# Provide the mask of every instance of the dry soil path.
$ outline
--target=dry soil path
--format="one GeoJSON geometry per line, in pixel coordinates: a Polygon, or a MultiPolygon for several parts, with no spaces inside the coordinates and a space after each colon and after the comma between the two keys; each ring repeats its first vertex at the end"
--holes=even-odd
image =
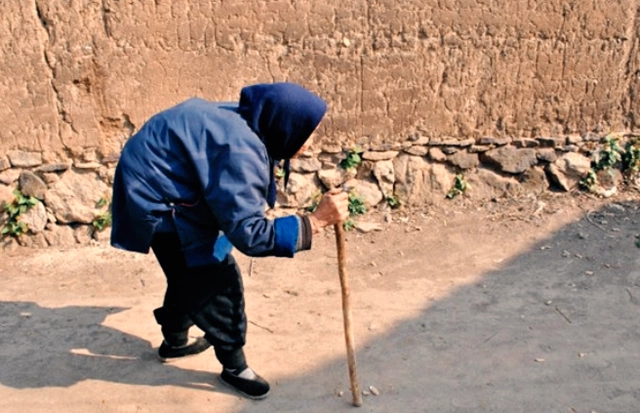
{"type": "MultiPolygon", "coordinates": [[[[380,395],[366,394],[361,412],[489,412],[628,413],[640,411],[640,260],[636,237],[640,231],[639,204],[629,195],[616,199],[598,200],[578,195],[472,205],[457,201],[442,209],[394,213],[388,223],[382,214],[371,214],[365,219],[381,223],[383,231],[348,233],[348,270],[351,280],[354,325],[360,385],[366,391],[373,385],[380,395]]],[[[239,398],[216,381],[219,366],[210,352],[166,366],[156,361],[154,351],[162,338],[151,312],[162,300],[164,279],[152,256],[130,254],[99,245],[68,250],[29,250],[3,251],[0,267],[0,412],[17,412],[321,412],[354,411],[350,403],[334,238],[330,232],[314,240],[314,249],[291,259],[237,257],[244,271],[249,327],[247,350],[250,364],[273,383],[272,395],[260,403],[239,398]]]]}

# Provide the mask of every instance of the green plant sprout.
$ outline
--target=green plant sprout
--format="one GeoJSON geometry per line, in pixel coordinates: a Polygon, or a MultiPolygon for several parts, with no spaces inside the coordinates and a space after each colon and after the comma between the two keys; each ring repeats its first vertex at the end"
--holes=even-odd
{"type": "Polygon", "coordinates": [[[96,208],[101,208],[107,205],[108,203],[108,198],[106,197],[101,197],[96,204],[96,208]]]}
{"type": "Polygon", "coordinates": [[[397,195],[393,194],[386,196],[386,202],[388,206],[392,209],[397,209],[401,207],[402,203],[400,199],[397,195]]]}
{"type": "Polygon", "coordinates": [[[352,217],[366,213],[367,209],[361,197],[358,196],[353,190],[349,192],[348,199],[348,203],[349,217],[344,223],[344,228],[347,232],[356,227],[356,224],[352,217]]]}
{"type": "Polygon", "coordinates": [[[357,195],[354,191],[350,191],[348,197],[348,208],[350,216],[354,216],[361,215],[366,213],[367,209],[361,197],[357,195]]]}
{"type": "Polygon", "coordinates": [[[609,135],[605,138],[605,142],[601,150],[596,154],[595,161],[595,166],[596,172],[603,169],[609,169],[614,167],[621,163],[623,150],[618,143],[619,137],[615,135],[609,135]]]}
{"type": "Polygon", "coordinates": [[[579,185],[581,187],[587,190],[590,190],[597,185],[598,181],[596,172],[593,168],[588,171],[588,172],[586,176],[580,180],[579,185]]]}
{"type": "Polygon", "coordinates": [[[97,230],[99,231],[103,231],[106,227],[110,226],[112,222],[112,217],[110,212],[106,211],[101,213],[96,216],[92,222],[92,226],[97,230]]]}
{"type": "Polygon", "coordinates": [[[350,231],[356,227],[356,223],[350,218],[344,222],[343,227],[345,230],[346,231],[350,231]]]}
{"type": "Polygon", "coordinates": [[[640,170],[640,143],[637,138],[631,138],[625,145],[625,150],[623,154],[622,159],[623,171],[630,175],[637,174],[640,170]]]}
{"type": "Polygon", "coordinates": [[[361,164],[362,160],[361,155],[364,151],[360,146],[356,146],[351,150],[347,154],[345,158],[341,161],[340,166],[342,169],[349,170],[357,167],[361,164]]]}
{"type": "Polygon", "coordinates": [[[102,231],[106,228],[112,224],[112,216],[110,211],[110,207],[109,200],[107,196],[101,198],[96,204],[96,208],[102,208],[107,207],[107,210],[99,213],[95,216],[92,222],[94,229],[98,231],[102,231]]]}
{"type": "Polygon", "coordinates": [[[635,140],[628,141],[623,149],[619,143],[620,137],[614,134],[606,136],[600,149],[593,157],[591,163],[591,168],[587,174],[579,181],[579,186],[591,192],[598,183],[598,172],[605,171],[611,173],[614,168],[619,169],[624,172],[631,173],[640,169],[640,148],[635,140]]]}
{"type": "Polygon", "coordinates": [[[451,199],[455,198],[456,196],[464,194],[469,188],[470,190],[470,185],[466,182],[462,174],[457,174],[455,177],[453,187],[447,192],[446,198],[451,199]]]}
{"type": "Polygon", "coordinates": [[[40,202],[37,198],[23,194],[19,189],[13,190],[14,200],[5,206],[4,210],[6,217],[6,221],[0,234],[3,236],[19,237],[25,234],[29,230],[28,225],[19,219],[21,215],[25,213],[40,202]]]}

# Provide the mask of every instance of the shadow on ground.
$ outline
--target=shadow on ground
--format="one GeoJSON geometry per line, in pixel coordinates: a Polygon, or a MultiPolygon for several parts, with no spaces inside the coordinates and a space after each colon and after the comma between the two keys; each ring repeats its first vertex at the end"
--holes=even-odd
{"type": "MultiPolygon", "coordinates": [[[[365,389],[372,383],[380,392],[379,396],[366,396],[361,411],[372,412],[601,412],[631,413],[640,411],[640,262],[636,236],[640,231],[638,205],[628,203],[609,206],[563,228],[525,253],[507,262],[498,270],[483,275],[479,282],[458,289],[451,295],[424,308],[419,317],[407,320],[373,340],[362,344],[357,354],[360,385],[365,389]]],[[[345,359],[337,360],[318,371],[280,382],[271,397],[261,402],[247,402],[241,412],[316,412],[349,411],[351,397],[347,389],[342,398],[335,396],[336,380],[346,390],[348,385],[345,359]]],[[[421,269],[408,265],[400,270],[419,276],[421,269]]],[[[377,303],[392,308],[394,303],[377,303]]],[[[427,293],[416,289],[415,294],[427,293]]]]}
{"type": "Polygon", "coordinates": [[[155,349],[145,340],[102,325],[107,316],[126,310],[125,308],[107,307],[72,306],[57,308],[44,308],[33,302],[0,302],[0,384],[15,388],[69,387],[79,382],[92,379],[127,384],[157,386],[170,384],[181,387],[210,389],[211,375],[200,372],[181,369],[157,362],[155,349]]]}

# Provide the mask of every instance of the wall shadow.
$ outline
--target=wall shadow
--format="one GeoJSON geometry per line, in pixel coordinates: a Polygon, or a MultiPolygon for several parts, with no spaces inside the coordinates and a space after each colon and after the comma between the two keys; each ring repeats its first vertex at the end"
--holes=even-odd
{"type": "MultiPolygon", "coordinates": [[[[425,307],[419,317],[407,320],[369,342],[360,344],[357,354],[360,385],[364,389],[373,384],[380,392],[379,396],[366,396],[361,411],[372,412],[604,412],[628,413],[640,411],[640,251],[636,245],[636,235],[640,232],[638,203],[625,203],[606,207],[564,227],[496,270],[485,274],[478,282],[458,289],[445,298],[425,307]]],[[[314,372],[279,381],[271,397],[259,403],[245,403],[241,412],[323,412],[352,410],[345,359],[339,359],[314,372]],[[336,387],[346,391],[342,398],[335,396],[336,387]]],[[[400,270],[419,275],[420,270],[413,265],[400,270]]]]}

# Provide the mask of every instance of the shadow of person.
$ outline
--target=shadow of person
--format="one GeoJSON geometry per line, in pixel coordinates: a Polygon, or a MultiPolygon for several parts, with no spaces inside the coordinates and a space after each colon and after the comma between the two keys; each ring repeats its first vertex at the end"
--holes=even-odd
{"type": "Polygon", "coordinates": [[[212,373],[183,369],[159,362],[156,357],[156,350],[145,340],[101,324],[108,316],[127,310],[116,307],[70,306],[59,308],[46,308],[32,302],[0,301],[0,384],[16,388],[68,387],[84,380],[99,380],[111,382],[152,386],[169,385],[227,392],[214,386],[215,378],[212,373]]]}

